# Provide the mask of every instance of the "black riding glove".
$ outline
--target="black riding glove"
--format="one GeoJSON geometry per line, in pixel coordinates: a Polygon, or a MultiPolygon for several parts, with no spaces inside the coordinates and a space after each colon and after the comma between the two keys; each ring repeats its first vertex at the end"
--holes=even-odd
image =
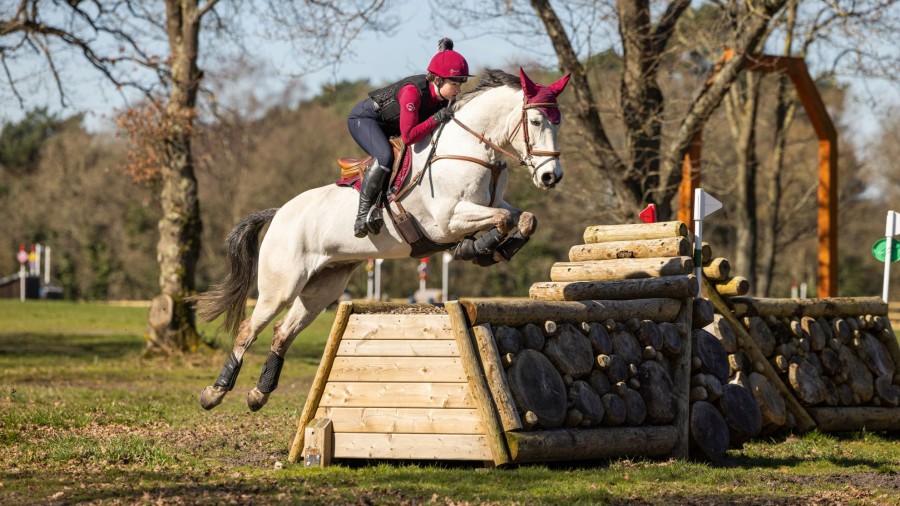
{"type": "Polygon", "coordinates": [[[437,124],[441,124],[446,122],[450,120],[453,116],[452,112],[448,107],[444,107],[438,111],[433,115],[433,118],[437,124]]]}

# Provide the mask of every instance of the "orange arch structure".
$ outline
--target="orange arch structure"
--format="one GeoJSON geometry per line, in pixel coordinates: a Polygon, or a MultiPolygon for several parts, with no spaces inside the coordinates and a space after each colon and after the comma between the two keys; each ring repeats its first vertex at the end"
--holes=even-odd
{"type": "MultiPolygon", "coordinates": [[[[792,57],[780,57],[768,55],[752,55],[744,64],[743,69],[751,71],[784,73],[789,76],[818,138],[818,173],[819,183],[817,195],[818,207],[818,248],[817,297],[833,297],[837,295],[838,277],[837,235],[838,231],[837,208],[837,162],[838,158],[837,143],[837,133],[803,59],[792,57]]],[[[698,132],[684,157],[682,165],[682,181],[679,190],[679,219],[687,224],[692,222],[692,202],[694,190],[699,187],[701,176],[700,166],[702,134],[698,132]]],[[[721,59],[722,63],[729,61],[734,55],[733,50],[726,50],[721,59]]]]}

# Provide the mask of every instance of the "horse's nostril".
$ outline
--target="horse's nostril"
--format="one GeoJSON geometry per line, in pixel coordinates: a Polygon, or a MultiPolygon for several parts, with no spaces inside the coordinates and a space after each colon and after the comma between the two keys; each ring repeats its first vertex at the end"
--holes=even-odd
{"type": "Polygon", "coordinates": [[[541,176],[541,180],[544,185],[549,186],[550,186],[556,183],[557,181],[555,177],[552,173],[545,173],[541,176]]]}

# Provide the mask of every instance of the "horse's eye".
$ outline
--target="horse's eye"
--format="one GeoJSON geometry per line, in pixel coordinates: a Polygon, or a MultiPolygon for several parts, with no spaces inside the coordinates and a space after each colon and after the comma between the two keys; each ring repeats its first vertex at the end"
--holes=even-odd
{"type": "Polygon", "coordinates": [[[541,121],[536,119],[532,119],[531,121],[530,119],[530,123],[535,126],[540,126],[541,122],[541,121]]]}

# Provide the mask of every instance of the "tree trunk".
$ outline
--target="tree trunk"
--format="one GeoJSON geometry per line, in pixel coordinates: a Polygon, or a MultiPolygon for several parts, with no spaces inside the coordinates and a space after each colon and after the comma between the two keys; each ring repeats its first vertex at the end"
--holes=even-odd
{"type": "Polygon", "coordinates": [[[741,272],[745,274],[752,290],[755,286],[755,278],[757,251],[757,210],[756,188],[758,162],[755,151],[756,147],[756,123],[759,99],[759,75],[752,73],[745,75],[746,89],[741,93],[734,93],[739,96],[735,109],[738,126],[737,138],[735,144],[737,152],[737,198],[733,205],[736,213],[735,264],[741,272]]]}
{"type": "Polygon", "coordinates": [[[704,124],[718,107],[722,99],[733,83],[742,72],[750,51],[758,46],[775,14],[784,7],[787,0],[768,0],[755,7],[735,38],[735,56],[720,68],[690,105],[671,143],[662,156],[662,172],[665,176],[664,183],[661,187],[661,195],[655,199],[657,203],[657,216],[660,221],[668,220],[672,215],[672,200],[676,195],[681,182],[681,166],[683,158],[698,132],[702,131],[704,124]]]}
{"type": "Polygon", "coordinates": [[[157,245],[157,255],[160,267],[159,290],[173,299],[173,321],[158,337],[169,349],[185,352],[193,351],[200,342],[196,329],[194,310],[184,301],[194,290],[196,264],[199,256],[201,225],[197,181],[195,177],[191,143],[196,97],[202,75],[197,67],[200,21],[196,0],[181,2],[170,0],[167,4],[167,27],[171,64],[171,85],[164,116],[168,133],[166,140],[166,159],[162,168],[162,182],[161,203],[163,213],[159,223],[159,241],[157,245]]]}

